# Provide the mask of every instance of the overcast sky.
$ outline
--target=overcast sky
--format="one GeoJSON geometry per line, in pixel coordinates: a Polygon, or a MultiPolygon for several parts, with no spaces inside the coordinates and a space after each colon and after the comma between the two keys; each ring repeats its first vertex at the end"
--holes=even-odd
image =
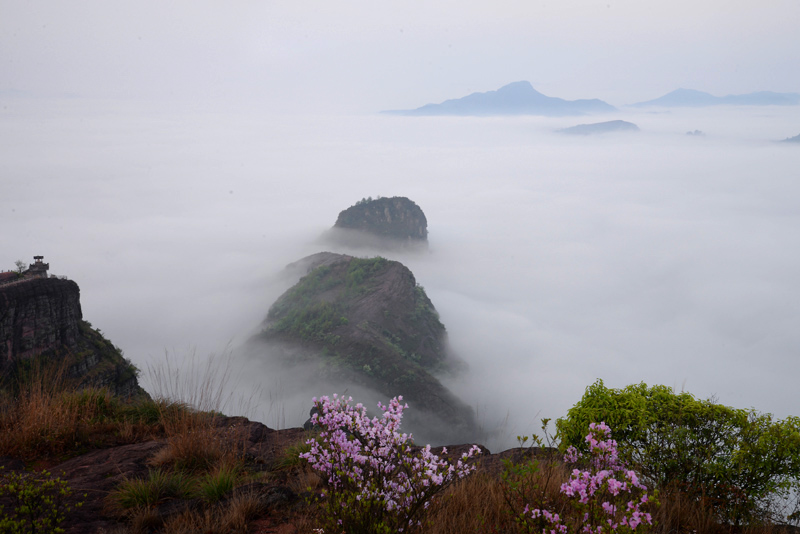
{"type": "Polygon", "coordinates": [[[512,81],[527,80],[545,94],[567,98],[601,98],[617,106],[654,98],[681,86],[720,95],[765,90],[794,92],[800,89],[800,52],[796,35],[800,4],[794,0],[650,0],[500,0],[491,2],[410,0],[398,1],[210,1],[204,0],[112,2],[93,0],[51,2],[0,0],[0,91],[21,91],[35,94],[190,99],[194,98],[251,99],[271,109],[293,111],[369,112],[385,108],[406,108],[497,88],[512,81]]]}

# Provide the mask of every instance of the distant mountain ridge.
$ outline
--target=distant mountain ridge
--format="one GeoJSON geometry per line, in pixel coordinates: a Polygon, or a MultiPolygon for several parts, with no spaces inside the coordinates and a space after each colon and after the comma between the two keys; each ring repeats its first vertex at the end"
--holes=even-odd
{"type": "Polygon", "coordinates": [[[621,120],[615,120],[598,123],[588,124],[582,124],[559,130],[559,132],[572,135],[593,135],[614,132],[636,132],[641,131],[636,124],[621,120]]]}
{"type": "Polygon", "coordinates": [[[800,93],[781,93],[766,91],[737,95],[728,95],[721,98],[702,91],[681,88],[671,92],[657,99],[631,104],[631,107],[659,106],[664,107],[702,107],[718,105],[750,105],[754,106],[775,105],[800,105],[800,93]]]}
{"type": "Polygon", "coordinates": [[[428,104],[414,110],[389,110],[382,113],[415,116],[479,116],[502,115],[531,115],[554,116],[582,115],[594,113],[614,112],[616,108],[599,99],[584,99],[571,101],[545,95],[535,90],[528,81],[520,81],[506,85],[495,91],[477,92],[461,98],[447,100],[438,104],[428,104]]]}

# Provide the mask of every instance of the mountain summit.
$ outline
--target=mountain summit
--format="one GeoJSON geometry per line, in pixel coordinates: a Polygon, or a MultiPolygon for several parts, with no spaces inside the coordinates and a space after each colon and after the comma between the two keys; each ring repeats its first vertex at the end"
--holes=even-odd
{"type": "Polygon", "coordinates": [[[547,96],[535,90],[528,81],[519,81],[504,86],[497,90],[480,93],[476,92],[462,98],[447,100],[439,104],[429,104],[413,110],[401,110],[383,111],[392,114],[418,116],[449,115],[454,116],[524,115],[558,116],[579,115],[616,111],[614,107],[598,99],[569,101],[559,98],[547,96]]]}

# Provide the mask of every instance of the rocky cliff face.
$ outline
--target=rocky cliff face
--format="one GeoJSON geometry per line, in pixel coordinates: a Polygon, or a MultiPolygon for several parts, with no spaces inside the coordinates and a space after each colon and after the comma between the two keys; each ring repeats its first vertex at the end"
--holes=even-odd
{"type": "Polygon", "coordinates": [[[84,386],[108,387],[113,393],[125,397],[147,395],[139,386],[135,367],[123,357],[119,350],[82,318],[79,287],[74,281],[51,278],[41,278],[0,286],[0,377],[11,378],[22,368],[40,357],[44,363],[56,362],[64,365],[64,372],[84,386]]]}
{"type": "Polygon", "coordinates": [[[408,268],[397,262],[380,258],[364,259],[324,252],[297,263],[310,269],[307,275],[277,300],[270,309],[261,332],[254,340],[290,347],[283,351],[273,348],[264,352],[272,358],[282,358],[288,366],[305,364],[304,371],[316,376],[323,375],[341,385],[341,391],[354,384],[368,387],[381,392],[385,400],[400,394],[417,412],[437,419],[437,425],[428,425],[428,437],[434,441],[474,437],[475,424],[473,412],[437,379],[437,375],[455,372],[460,362],[447,352],[445,328],[431,302],[408,268]]]}
{"type": "Polygon", "coordinates": [[[351,246],[368,246],[425,245],[427,241],[427,219],[419,206],[406,197],[390,197],[392,198],[364,199],[340,213],[334,226],[332,238],[351,246]]]}

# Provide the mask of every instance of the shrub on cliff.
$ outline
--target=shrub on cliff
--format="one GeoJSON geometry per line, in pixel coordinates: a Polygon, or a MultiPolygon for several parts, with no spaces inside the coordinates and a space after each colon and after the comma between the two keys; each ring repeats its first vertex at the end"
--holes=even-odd
{"type": "Polygon", "coordinates": [[[613,428],[623,460],[640,470],[646,480],[657,487],[677,490],[696,500],[702,500],[714,508],[721,521],[736,524],[755,523],[764,520],[782,520],[784,515],[797,516],[796,510],[783,511],[776,508],[777,504],[797,497],[796,490],[800,484],[800,418],[790,417],[784,420],[774,420],[770,414],[724,406],[709,400],[701,400],[688,393],[676,393],[667,386],[648,386],[643,383],[620,389],[607,388],[599,381],[588,387],[583,397],[557,425],[562,447],[572,446],[585,449],[584,436],[592,421],[603,420],[613,428]]]}

